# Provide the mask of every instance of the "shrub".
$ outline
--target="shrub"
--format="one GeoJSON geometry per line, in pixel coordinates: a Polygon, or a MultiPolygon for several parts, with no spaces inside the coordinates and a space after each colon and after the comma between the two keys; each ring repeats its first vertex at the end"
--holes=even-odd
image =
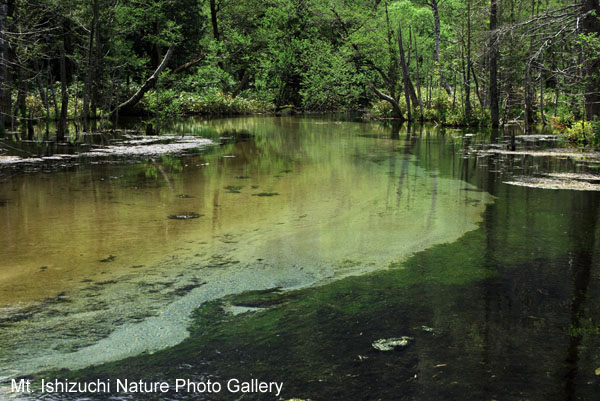
{"type": "Polygon", "coordinates": [[[568,141],[572,142],[576,142],[581,144],[585,144],[600,145],[600,121],[586,122],[581,121],[577,121],[570,127],[566,129],[563,135],[568,141]]]}

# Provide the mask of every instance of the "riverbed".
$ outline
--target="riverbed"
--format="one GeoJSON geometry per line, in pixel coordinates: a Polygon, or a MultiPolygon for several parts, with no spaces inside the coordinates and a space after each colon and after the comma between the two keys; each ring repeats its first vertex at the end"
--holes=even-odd
{"type": "MultiPolygon", "coordinates": [[[[514,186],[510,178],[538,174],[597,173],[595,163],[573,158],[480,152],[489,144],[501,146],[505,139],[495,133],[399,126],[315,117],[245,117],[213,120],[185,119],[172,124],[165,133],[193,138],[210,137],[211,141],[186,154],[153,154],[133,160],[85,161],[49,171],[10,172],[0,177],[0,309],[0,363],[3,380],[68,368],[75,377],[188,378],[256,377],[283,382],[283,398],[338,399],[592,399],[600,393],[595,369],[600,367],[598,309],[593,301],[598,293],[599,193],[514,186]],[[372,349],[373,340],[407,335],[414,339],[405,349],[386,353],[372,349]]],[[[179,394],[169,394],[172,399],[235,399],[235,394],[179,394]]],[[[269,394],[249,394],[243,399],[277,399],[269,394]]]]}

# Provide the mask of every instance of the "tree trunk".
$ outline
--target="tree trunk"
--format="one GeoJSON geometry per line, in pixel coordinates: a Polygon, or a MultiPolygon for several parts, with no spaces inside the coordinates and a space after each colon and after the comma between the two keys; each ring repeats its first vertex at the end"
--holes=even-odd
{"type": "Polygon", "coordinates": [[[464,104],[465,102],[465,117],[468,123],[471,119],[471,101],[470,97],[471,87],[471,0],[467,0],[467,30],[466,67],[465,81],[464,83],[465,99],[464,104]]]}
{"type": "Polygon", "coordinates": [[[401,62],[402,71],[403,79],[403,83],[405,88],[405,92],[410,96],[411,101],[414,106],[420,106],[420,103],[417,97],[414,87],[410,78],[408,67],[406,61],[405,54],[403,46],[402,34],[402,30],[400,26],[398,28],[398,44],[401,62]]]}
{"type": "MultiPolygon", "coordinates": [[[[585,103],[586,119],[593,120],[600,118],[600,58],[597,54],[593,54],[586,57],[585,64],[586,86],[585,103]]],[[[600,4],[599,0],[583,0],[583,11],[585,15],[581,22],[582,32],[588,35],[600,35],[600,4]]]]}
{"type": "MultiPolygon", "coordinates": [[[[532,126],[534,121],[534,87],[531,76],[532,72],[533,52],[534,40],[535,34],[531,34],[530,37],[527,61],[525,64],[524,79],[523,78],[524,86],[524,98],[525,126],[526,133],[531,133],[532,126]]],[[[535,15],[535,0],[531,0],[531,18],[533,19],[535,15]]]]}
{"type": "MultiPolygon", "coordinates": [[[[18,66],[18,71],[16,83],[17,89],[17,96],[16,101],[14,105],[14,109],[12,113],[12,117],[13,121],[18,121],[19,128],[22,128],[22,132],[24,133],[26,129],[26,125],[25,125],[27,117],[26,110],[26,100],[25,85],[24,72],[22,67],[18,66]],[[19,111],[22,117],[18,120],[19,116],[19,111]]],[[[25,135],[22,135],[22,139],[25,139],[25,135]]],[[[14,128],[15,123],[13,122],[12,125],[14,128]]]]}
{"type": "Polygon", "coordinates": [[[249,82],[249,70],[248,68],[244,68],[241,80],[231,94],[232,98],[233,98],[237,97],[240,93],[242,91],[246,88],[249,82]]]}
{"type": "Polygon", "coordinates": [[[61,107],[60,116],[57,127],[57,132],[56,137],[58,143],[64,141],[66,132],[66,124],[69,98],[67,90],[67,82],[66,59],[64,41],[60,41],[60,68],[61,90],[61,107]]]}
{"type": "MultiPolygon", "coordinates": [[[[393,34],[390,23],[387,4],[385,0],[386,25],[388,44],[388,50],[390,61],[387,73],[387,79],[384,78],[384,82],[387,84],[387,88],[388,92],[392,98],[397,99],[396,90],[398,83],[399,79],[398,66],[398,57],[395,51],[395,47],[393,44],[393,34]]],[[[398,99],[400,95],[398,92],[398,99]]]]}
{"type": "Polygon", "coordinates": [[[36,79],[37,86],[44,106],[45,112],[45,137],[47,138],[49,135],[49,101],[46,90],[44,87],[42,79],[42,71],[39,66],[37,60],[34,60],[34,64],[36,79]]]}
{"type": "MultiPolygon", "coordinates": [[[[204,60],[205,56],[206,55],[202,55],[194,59],[179,66],[172,71],[173,74],[176,74],[186,70],[196,64],[197,64],[203,60],[204,60]]],[[[129,87],[129,74],[127,77],[127,84],[129,87]]]]}
{"type": "Polygon", "coordinates": [[[159,75],[165,68],[174,50],[174,46],[170,45],[167,52],[164,57],[162,61],[154,72],[145,82],[132,97],[118,106],[110,113],[113,119],[117,112],[125,111],[130,110],[139,102],[147,91],[154,87],[158,79],[159,75]]]}
{"type": "Polygon", "coordinates": [[[443,69],[439,61],[440,45],[441,35],[440,26],[440,22],[438,10],[438,0],[430,0],[429,4],[432,9],[433,14],[434,18],[434,31],[435,35],[434,50],[434,61],[438,67],[442,84],[449,97],[454,93],[447,80],[443,69]]]}
{"type": "Polygon", "coordinates": [[[420,106],[420,115],[422,121],[423,115],[423,111],[422,98],[421,87],[419,71],[419,66],[420,62],[418,54],[417,39],[415,34],[414,40],[415,58],[415,64],[416,70],[415,68],[416,75],[415,75],[417,87],[418,103],[420,106]]]}
{"type": "Polygon", "coordinates": [[[4,40],[6,27],[7,11],[6,0],[0,0],[0,137],[4,134],[5,123],[4,112],[5,114],[4,93],[4,89],[6,73],[6,68],[5,51],[5,42],[4,40]]]}
{"type": "Polygon", "coordinates": [[[218,25],[217,13],[218,11],[216,5],[216,0],[210,0],[210,4],[211,22],[213,30],[213,36],[216,41],[220,41],[220,35],[218,25]]]}
{"type": "Polygon", "coordinates": [[[398,103],[394,98],[379,91],[374,85],[371,81],[367,80],[367,83],[370,88],[379,98],[388,102],[392,105],[394,112],[395,117],[401,120],[405,120],[401,109],[398,103]]]}
{"type": "Polygon", "coordinates": [[[473,65],[471,65],[471,71],[473,79],[475,85],[475,89],[478,100],[482,111],[483,111],[485,107],[485,103],[482,98],[477,77],[477,76],[474,70],[473,65]]]}
{"type": "Polygon", "coordinates": [[[50,64],[48,62],[47,68],[47,72],[48,86],[50,90],[52,97],[53,105],[54,107],[55,119],[58,119],[59,113],[57,100],[56,93],[54,86],[54,77],[52,76],[50,64]]]}
{"type": "Polygon", "coordinates": [[[498,62],[499,54],[497,28],[497,0],[491,0],[490,9],[490,55],[489,59],[490,77],[490,86],[489,90],[490,98],[490,111],[492,127],[496,129],[499,125],[499,95],[497,79],[498,62]]]}
{"type": "Polygon", "coordinates": [[[92,84],[94,68],[92,64],[94,39],[96,33],[98,14],[98,0],[94,0],[93,9],[93,15],[88,43],[88,46],[86,71],[83,95],[83,131],[88,133],[89,129],[90,101],[90,97],[92,96],[92,84]]]}
{"type": "Polygon", "coordinates": [[[523,75],[524,93],[524,118],[525,130],[528,134],[530,132],[533,122],[533,105],[532,92],[531,88],[532,84],[531,81],[530,62],[528,61],[525,66],[525,70],[523,75]]]}
{"type": "Polygon", "coordinates": [[[96,16],[95,39],[95,58],[94,63],[95,75],[95,79],[92,83],[92,105],[92,111],[94,118],[98,117],[97,107],[103,107],[100,105],[101,99],[101,94],[103,78],[103,51],[101,33],[101,28],[99,6],[99,0],[94,0],[93,11],[96,16]]]}

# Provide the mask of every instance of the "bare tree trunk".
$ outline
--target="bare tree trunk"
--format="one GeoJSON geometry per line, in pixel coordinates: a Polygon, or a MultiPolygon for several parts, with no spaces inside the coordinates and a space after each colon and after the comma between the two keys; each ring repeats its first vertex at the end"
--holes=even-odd
{"type": "Polygon", "coordinates": [[[34,60],[34,65],[36,77],[36,81],[38,88],[45,110],[46,117],[45,120],[46,125],[45,126],[45,137],[47,138],[49,135],[49,101],[46,90],[45,90],[42,79],[42,71],[39,67],[37,60],[34,60]]]}
{"type": "MultiPolygon", "coordinates": [[[[600,58],[596,55],[590,55],[585,61],[586,88],[585,99],[585,105],[586,119],[593,120],[600,118],[600,58]]],[[[586,13],[581,22],[582,29],[585,34],[592,35],[600,35],[600,8],[599,0],[583,0],[583,11],[586,13]]]]}
{"type": "Polygon", "coordinates": [[[414,42],[415,56],[416,77],[415,75],[417,87],[418,103],[420,107],[420,115],[422,121],[423,115],[423,108],[422,99],[421,86],[419,72],[419,65],[420,63],[418,55],[417,39],[415,34],[414,42]]]}
{"type": "MultiPolygon", "coordinates": [[[[205,59],[205,55],[202,55],[194,59],[179,66],[172,71],[173,74],[176,74],[186,70],[192,66],[199,63],[200,62],[205,59]]],[[[129,74],[127,77],[128,87],[129,85],[129,74]]]]}
{"type": "Polygon", "coordinates": [[[440,22],[438,10],[438,0],[430,0],[429,5],[432,9],[433,14],[434,18],[434,31],[435,35],[434,50],[434,60],[439,70],[441,82],[449,97],[454,93],[447,80],[443,69],[439,61],[440,45],[441,35],[440,26],[440,22]]]}
{"type": "Polygon", "coordinates": [[[544,112],[544,81],[543,77],[540,71],[540,117],[542,122],[544,126],[547,125],[547,121],[544,112]]]}
{"type": "Polygon", "coordinates": [[[90,101],[90,97],[92,96],[92,84],[94,68],[92,64],[94,40],[96,33],[99,9],[98,11],[98,0],[93,0],[93,14],[88,43],[88,46],[86,72],[83,95],[83,131],[88,133],[89,129],[90,101]]]}
{"type": "Polygon", "coordinates": [[[471,87],[471,25],[471,0],[467,0],[467,33],[466,64],[466,72],[464,85],[465,97],[465,102],[464,100],[465,108],[465,116],[467,121],[470,122],[471,116],[471,101],[470,97],[471,87]]]}
{"type": "Polygon", "coordinates": [[[376,95],[381,99],[386,101],[390,103],[394,111],[395,117],[401,120],[404,120],[403,114],[401,109],[398,103],[394,98],[379,91],[374,85],[371,81],[367,80],[367,84],[376,95]]]}
{"type": "Polygon", "coordinates": [[[477,76],[474,70],[473,65],[471,65],[471,71],[473,79],[475,86],[476,93],[482,111],[483,111],[485,107],[485,103],[482,98],[478,81],[477,76]]]}
{"type": "MultiPolygon", "coordinates": [[[[531,131],[534,120],[533,99],[534,101],[533,84],[531,74],[531,65],[533,61],[533,57],[534,35],[531,33],[527,60],[525,67],[523,80],[524,86],[524,101],[525,129],[528,134],[531,131]]],[[[531,18],[533,19],[535,15],[535,0],[531,0],[531,18]]]]}
{"type": "Polygon", "coordinates": [[[399,98],[400,94],[396,95],[396,90],[398,83],[399,79],[398,66],[398,57],[395,51],[395,47],[393,44],[393,40],[392,38],[393,34],[390,23],[387,4],[387,0],[386,0],[384,4],[385,5],[386,21],[388,51],[390,59],[390,61],[388,69],[387,74],[380,74],[383,76],[388,75],[384,80],[387,85],[388,92],[392,98],[397,99],[399,98]]]}
{"type": "MultiPolygon", "coordinates": [[[[101,103],[102,99],[103,81],[103,50],[101,32],[102,25],[100,19],[100,14],[98,10],[95,11],[98,15],[96,24],[95,55],[96,55],[94,64],[95,70],[95,81],[92,87],[93,114],[95,118],[98,118],[98,107],[105,107],[101,103]]],[[[95,6],[98,6],[97,2],[95,6]]]]}
{"type": "MultiPolygon", "coordinates": [[[[454,111],[456,100],[456,94],[455,90],[452,94],[452,108],[454,111]]],[[[456,79],[457,81],[456,75],[457,75],[455,70],[453,76],[453,86],[456,87],[456,79]]]]}
{"type": "Polygon", "coordinates": [[[51,72],[51,68],[49,62],[47,68],[47,73],[48,85],[50,89],[52,95],[52,99],[54,108],[55,115],[55,119],[58,119],[59,113],[57,100],[56,93],[54,86],[54,79],[51,72]]]}
{"type": "Polygon", "coordinates": [[[158,79],[159,75],[165,68],[174,50],[174,46],[172,44],[169,48],[162,61],[154,72],[145,82],[138,90],[135,94],[126,101],[122,103],[118,106],[111,112],[111,116],[115,116],[117,112],[130,109],[138,103],[142,98],[147,91],[154,87],[158,79]]]}
{"type": "Polygon", "coordinates": [[[497,0],[491,0],[490,9],[490,55],[489,59],[490,77],[490,86],[489,90],[490,100],[490,111],[492,127],[496,129],[499,125],[499,95],[497,77],[499,52],[498,45],[497,22],[497,0]]]}
{"type": "Polygon", "coordinates": [[[410,78],[408,67],[406,61],[405,54],[403,46],[402,34],[402,30],[400,26],[398,28],[398,44],[401,62],[403,81],[405,88],[405,92],[409,95],[413,105],[416,106],[420,106],[420,103],[417,97],[414,87],[410,78]]]}
{"type": "Polygon", "coordinates": [[[5,79],[7,75],[6,63],[5,56],[5,36],[7,15],[7,11],[6,0],[0,0],[0,137],[4,134],[5,123],[5,119],[4,115],[5,111],[4,92],[5,79]]]}
{"type": "MultiPolygon", "coordinates": [[[[23,134],[26,129],[26,125],[25,125],[27,117],[26,110],[26,100],[25,85],[23,67],[22,69],[19,65],[16,83],[17,89],[17,97],[12,114],[13,121],[19,117],[19,111],[22,117],[18,121],[19,128],[22,129],[23,134]]],[[[22,135],[22,139],[25,139],[25,135],[22,135]]],[[[14,122],[12,123],[13,127],[14,127],[14,122]]]]}
{"type": "Polygon", "coordinates": [[[67,83],[66,60],[64,41],[60,41],[60,67],[61,89],[61,109],[59,121],[58,121],[56,138],[58,142],[64,141],[66,132],[66,124],[69,98],[67,90],[67,83]]]}

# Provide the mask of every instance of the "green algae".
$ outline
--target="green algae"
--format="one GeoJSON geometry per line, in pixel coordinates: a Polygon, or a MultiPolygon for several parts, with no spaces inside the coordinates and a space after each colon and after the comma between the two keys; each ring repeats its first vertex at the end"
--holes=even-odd
{"type": "MultiPolygon", "coordinates": [[[[526,212],[516,205],[498,201],[487,208],[484,222],[452,243],[439,244],[417,253],[406,260],[392,263],[389,269],[333,282],[319,287],[288,291],[275,288],[232,295],[205,303],[193,312],[189,338],[178,345],[155,353],[68,373],[69,378],[118,377],[129,372],[141,377],[178,377],[183,374],[176,366],[191,365],[190,378],[202,372],[221,377],[242,377],[251,371],[253,377],[284,380],[284,397],[338,400],[361,397],[392,399],[396,393],[415,394],[425,390],[427,399],[457,399],[463,393],[480,400],[489,391],[479,386],[488,370],[499,378],[489,386],[504,399],[516,399],[526,393],[532,399],[544,399],[560,390],[563,358],[558,350],[573,335],[588,345],[578,347],[587,377],[593,378],[598,358],[593,357],[594,348],[589,346],[600,338],[596,330],[599,313],[583,320],[577,325],[568,325],[570,309],[562,306],[570,297],[550,299],[535,291],[545,301],[534,306],[530,304],[531,295],[522,286],[558,291],[559,285],[547,272],[558,272],[581,249],[576,239],[570,240],[563,232],[579,224],[570,217],[551,215],[550,210],[561,201],[560,197],[552,199],[528,198],[530,219],[521,226],[512,228],[512,219],[526,212]],[[517,393],[502,384],[512,376],[502,368],[501,360],[518,358],[519,368],[527,372],[527,380],[536,384],[517,393]],[[414,342],[400,353],[375,353],[371,344],[378,339],[402,336],[414,337],[414,342]],[[264,308],[254,313],[234,315],[227,311],[226,305],[239,305],[264,308]],[[546,227],[548,236],[539,242],[528,227],[546,227]],[[500,307],[508,287],[516,309],[500,307]],[[551,253],[537,246],[547,240],[554,246],[551,253]],[[513,329],[508,337],[498,325],[509,324],[513,329]],[[415,374],[427,383],[425,388],[413,379],[415,374]],[[553,217],[554,229],[544,226],[549,217],[553,217]],[[532,349],[545,349],[547,354],[531,353],[532,349]],[[556,330],[556,318],[566,323],[556,330]],[[557,317],[548,319],[548,309],[557,317]]],[[[342,259],[340,264],[353,266],[361,262],[353,259],[342,259]]],[[[589,397],[593,388],[583,387],[578,394],[589,397]]],[[[222,400],[236,399],[225,393],[222,400]]]]}
{"type": "MultiPolygon", "coordinates": [[[[199,305],[228,294],[277,287],[288,290],[327,284],[333,281],[386,268],[393,261],[400,263],[410,254],[435,244],[452,241],[475,227],[490,197],[484,192],[473,195],[482,202],[463,202],[462,188],[471,186],[451,177],[438,178],[417,165],[415,158],[396,152],[395,143],[375,142],[352,134],[379,128],[375,125],[353,124],[322,125],[302,121],[295,141],[278,124],[296,124],[297,119],[250,118],[219,123],[254,126],[252,141],[224,145],[197,157],[182,159],[182,169],[170,167],[169,160],[161,160],[155,168],[157,175],[148,179],[144,173],[146,166],[122,169],[115,166],[109,176],[123,177],[116,182],[101,181],[98,198],[75,198],[80,220],[64,220],[82,233],[69,252],[54,256],[52,262],[35,260],[36,252],[6,254],[9,273],[20,274],[19,264],[34,258],[36,271],[41,264],[48,264],[43,292],[53,288],[68,289],[73,306],[64,305],[63,320],[76,315],[73,321],[49,320],[41,314],[0,334],[0,340],[8,351],[5,365],[19,371],[33,371],[41,366],[77,368],[144,352],[153,352],[186,339],[189,313],[199,305]],[[243,196],[243,206],[239,196],[221,196],[224,188],[242,173],[252,177],[248,183],[278,194],[266,202],[257,196],[243,196]],[[207,216],[184,225],[163,218],[176,210],[192,210],[199,206],[207,216]],[[102,272],[88,267],[85,261],[90,250],[103,253],[92,260],[104,258],[111,252],[120,256],[102,272]],[[116,280],[115,284],[80,289],[68,287],[70,277],[82,287],[80,277],[99,281],[116,280]],[[47,330],[53,326],[54,336],[41,339],[11,334],[47,330]],[[112,334],[89,346],[99,323],[112,334]],[[93,226],[121,235],[107,236],[99,244],[93,226]],[[71,354],[46,351],[58,343],[71,343],[60,348],[78,350],[71,354]],[[83,292],[103,301],[103,311],[88,302],[89,296],[77,296],[83,292]],[[134,310],[147,310],[149,318],[141,322],[134,310]],[[294,170],[277,181],[271,176],[283,170],[294,170]],[[186,291],[195,278],[207,284],[186,291]],[[371,163],[365,153],[388,162],[371,163]],[[396,179],[383,173],[396,170],[396,179]],[[18,347],[12,345],[16,338],[23,338],[18,347]],[[177,198],[175,194],[186,194],[194,198],[177,198]],[[95,314],[79,313],[93,307],[95,314]],[[65,274],[56,275],[57,264],[65,274]],[[63,327],[69,330],[68,336],[62,336],[63,327]],[[129,266],[147,266],[137,271],[129,266]],[[131,186],[138,188],[132,196],[131,186]]],[[[52,192],[38,203],[50,206],[69,201],[62,198],[66,191],[52,192]]],[[[53,237],[34,235],[33,242],[55,247],[57,230],[52,231],[53,237]]],[[[87,195],[85,174],[73,186],[81,195],[87,195]]],[[[34,201],[27,221],[40,221],[34,201]]],[[[22,291],[1,291],[1,296],[24,295],[22,291]]],[[[38,283],[32,283],[30,297],[38,296],[38,283]]]]}
{"type": "MultiPolygon", "coordinates": [[[[582,371],[597,365],[598,358],[593,356],[597,333],[592,330],[600,314],[590,301],[584,321],[571,323],[571,269],[577,269],[579,253],[586,247],[578,244],[577,233],[594,205],[589,197],[558,193],[547,197],[529,190],[480,181],[485,175],[467,169],[468,162],[455,166],[453,158],[423,140],[410,148],[418,160],[402,155],[403,149],[391,149],[401,158],[389,158],[385,167],[376,146],[368,150],[375,154],[358,168],[333,160],[335,172],[360,189],[367,199],[357,199],[336,179],[319,186],[309,201],[318,204],[320,197],[332,202],[336,190],[347,198],[334,207],[337,219],[323,213],[322,208],[303,209],[294,204],[286,218],[273,218],[297,229],[294,233],[262,223],[250,229],[261,233],[261,242],[255,237],[215,237],[223,246],[237,247],[237,253],[211,248],[199,269],[244,271],[251,259],[275,265],[274,270],[319,272],[317,263],[334,267],[319,277],[317,288],[304,288],[295,281],[271,284],[268,290],[249,291],[209,300],[194,310],[187,340],[166,349],[78,371],[54,372],[49,375],[97,378],[126,376],[143,378],[215,375],[221,377],[252,376],[285,381],[284,397],[299,396],[314,399],[393,399],[400,393],[411,399],[504,399],[551,399],[550,395],[563,393],[567,335],[585,330],[580,346],[582,371]],[[370,345],[378,338],[414,336],[415,342],[399,355],[376,355],[370,345]],[[497,195],[496,204],[488,204],[478,226],[473,225],[487,200],[486,193],[453,179],[460,176],[497,195]],[[262,308],[254,313],[232,315],[228,305],[262,308]],[[391,184],[367,185],[384,173],[391,184]],[[290,250],[280,244],[291,245],[290,259],[281,256],[290,250]],[[344,278],[347,271],[362,276],[344,278]],[[434,332],[422,331],[423,326],[436,328],[434,332]],[[381,187],[394,196],[382,196],[381,187]],[[467,213],[471,219],[455,219],[467,213]],[[528,379],[530,388],[519,385],[528,379]],[[294,224],[299,215],[308,217],[294,224]]],[[[271,201],[278,208],[315,185],[315,175],[307,175],[271,201]]],[[[278,171],[286,165],[272,160],[256,162],[268,171],[278,171]]],[[[324,154],[312,153],[316,167],[324,154]]],[[[231,174],[216,185],[219,189],[231,179],[231,174]]],[[[278,189],[267,179],[263,187],[278,189]]],[[[582,399],[593,399],[584,389],[582,399]]],[[[581,380],[594,380],[583,374],[581,380]]],[[[185,269],[197,268],[185,263],[185,269]]]]}

